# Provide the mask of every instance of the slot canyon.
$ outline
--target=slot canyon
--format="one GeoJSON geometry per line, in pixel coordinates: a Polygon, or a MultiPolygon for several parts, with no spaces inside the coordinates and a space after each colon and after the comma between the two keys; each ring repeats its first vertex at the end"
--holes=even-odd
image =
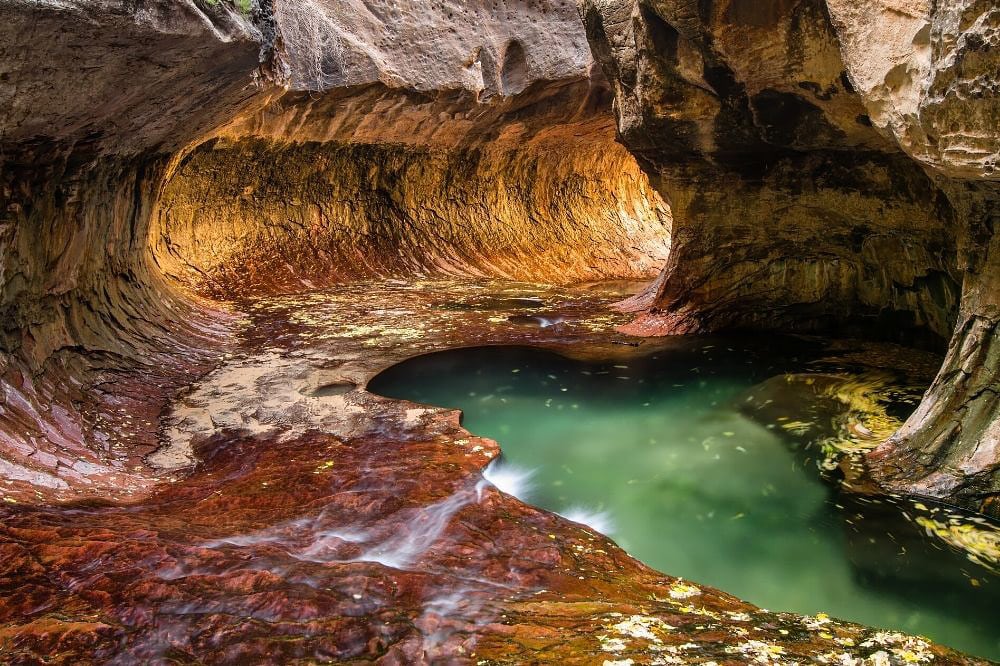
{"type": "Polygon", "coordinates": [[[0,532],[0,664],[665,664],[985,664],[1000,657],[1000,5],[986,0],[0,0],[0,532]]]}

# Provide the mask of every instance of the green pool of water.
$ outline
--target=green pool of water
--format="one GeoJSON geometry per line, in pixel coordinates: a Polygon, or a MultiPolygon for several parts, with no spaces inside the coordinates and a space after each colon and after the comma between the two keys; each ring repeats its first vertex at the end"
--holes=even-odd
{"type": "MultiPolygon", "coordinates": [[[[387,396],[464,410],[464,426],[473,433],[498,440],[504,451],[498,478],[521,478],[521,484],[507,487],[524,500],[600,528],[636,558],[666,573],[720,588],[770,610],[829,614],[846,620],[919,634],[976,655],[1000,659],[1000,577],[913,522],[918,510],[904,500],[871,500],[842,493],[816,467],[817,452],[807,436],[791,437],[787,423],[808,423],[817,438],[834,419],[812,400],[796,399],[794,383],[782,390],[782,374],[817,369],[809,363],[819,351],[816,342],[779,338],[748,340],[688,338],[654,354],[634,353],[627,361],[579,362],[544,350],[520,347],[490,347],[454,350],[415,358],[387,370],[370,382],[369,390],[387,396]]],[[[939,520],[971,518],[924,503],[920,507],[939,520]]]]}

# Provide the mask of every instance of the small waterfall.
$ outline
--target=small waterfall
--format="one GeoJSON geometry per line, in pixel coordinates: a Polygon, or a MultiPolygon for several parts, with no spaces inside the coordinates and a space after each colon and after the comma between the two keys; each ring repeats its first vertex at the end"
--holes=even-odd
{"type": "Polygon", "coordinates": [[[571,521],[585,525],[598,532],[605,535],[611,535],[615,530],[613,518],[609,512],[605,511],[598,511],[583,507],[573,507],[564,512],[558,514],[571,521]]]}
{"type": "Polygon", "coordinates": [[[447,527],[455,513],[465,506],[478,500],[480,494],[476,488],[460,490],[448,497],[433,504],[415,511],[412,516],[401,525],[402,533],[383,541],[356,558],[359,561],[372,561],[397,569],[405,569],[409,567],[435,543],[447,527]]]}
{"type": "Polygon", "coordinates": [[[491,462],[483,472],[484,479],[499,490],[524,501],[531,495],[531,480],[534,474],[534,470],[524,468],[505,462],[499,458],[491,462]]]}

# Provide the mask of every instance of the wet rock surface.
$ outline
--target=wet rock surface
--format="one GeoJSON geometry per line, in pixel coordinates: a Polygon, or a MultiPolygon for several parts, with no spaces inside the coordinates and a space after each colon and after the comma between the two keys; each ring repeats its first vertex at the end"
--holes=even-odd
{"type": "Polygon", "coordinates": [[[379,397],[359,389],[336,395],[316,395],[315,387],[363,383],[382,367],[419,352],[465,343],[530,343],[609,356],[630,354],[613,328],[626,318],[605,310],[613,295],[525,286],[453,284],[373,283],[246,303],[249,321],[230,359],[196,385],[171,413],[164,452],[190,442],[194,469],[172,468],[177,482],[163,484],[138,503],[81,502],[57,506],[5,503],[0,535],[4,566],[0,578],[0,646],[11,663],[131,663],[271,663],[381,659],[386,663],[472,662],[479,663],[802,663],[977,663],[921,639],[863,628],[822,616],[806,617],[763,611],[715,590],[665,576],[636,562],[601,534],[524,504],[484,482],[481,472],[500,453],[495,442],[473,436],[459,426],[458,413],[379,397]],[[564,326],[541,329],[509,326],[507,318],[536,308],[538,299],[567,318],[564,326]]]}
{"type": "MultiPolygon", "coordinates": [[[[240,252],[209,281],[201,259],[239,245],[199,228],[171,255],[166,200],[184,229],[197,227],[198,188],[168,191],[170,179],[191,170],[234,167],[225,157],[262,141],[289,165],[299,144],[317,143],[334,156],[348,144],[405,144],[408,160],[425,150],[453,151],[456,161],[516,155],[489,147],[533,143],[521,175],[540,164],[577,166],[564,153],[590,151],[585,167],[641,175],[612,142],[606,83],[587,55],[583,32],[571,4],[249,2],[37,2],[5,0],[0,56],[0,345],[0,463],[4,500],[0,545],[0,642],[4,660],[20,663],[320,661],[326,659],[540,661],[618,663],[827,661],[831,663],[963,662],[963,658],[919,639],[834,622],[761,612],[721,593],[679,582],[641,566],[598,535],[481,486],[480,472],[497,448],[460,430],[455,415],[376,398],[357,388],[385,364],[444,344],[539,341],[542,334],[627,351],[634,342],[610,330],[627,319],[606,313],[591,291],[527,313],[495,307],[484,323],[413,315],[420,298],[400,284],[363,293],[347,292],[244,304],[253,324],[222,365],[166,412],[178,392],[218,363],[238,317],[188,291],[232,295],[307,287],[294,265],[282,276],[274,244],[251,242],[261,289],[240,291],[240,252]],[[558,326],[512,325],[555,310],[558,326]],[[573,119],[550,133],[544,124],[557,115],[573,119]],[[310,319],[309,307],[326,308],[328,318],[310,319]],[[196,153],[210,139],[220,155],[196,153]],[[300,335],[330,347],[301,346],[300,335]]],[[[680,175],[649,168],[653,183],[684,216],[671,266],[690,265],[691,285],[663,280],[637,307],[670,299],[678,317],[649,318],[631,330],[680,331],[733,323],[816,326],[886,315],[944,336],[956,315],[957,284],[964,280],[958,337],[924,412],[933,435],[920,431],[883,459],[924,476],[959,460],[949,479],[922,486],[990,510],[995,492],[995,227],[996,195],[988,178],[932,185],[876,130],[915,137],[931,116],[885,123],[848,89],[821,2],[761,9],[733,2],[696,17],[693,6],[664,2],[639,16],[638,63],[651,84],[630,101],[601,44],[633,15],[604,2],[606,35],[591,35],[624,115],[637,123],[622,129],[648,169],[662,149],[684,166],[680,175]],[[650,118],[665,123],[667,142],[643,128],[650,118]],[[750,205],[727,204],[727,180],[750,205]],[[665,71],[655,63],[663,48],[678,57],[665,71]],[[960,240],[948,232],[953,217],[963,220],[960,240]],[[955,432],[975,434],[954,448],[955,432]]],[[[627,202],[604,200],[619,253],[588,274],[597,252],[570,253],[552,272],[574,265],[575,277],[621,275],[658,254],[620,242],[634,213],[668,217],[640,178],[632,178],[627,202]]],[[[309,227],[315,217],[298,202],[252,197],[258,240],[277,219],[296,262],[339,236],[309,227]]],[[[975,39],[953,50],[968,67],[954,80],[943,66],[934,82],[980,82],[994,39],[990,6],[945,2],[934,22],[947,37],[958,15],[973,18],[975,39]]],[[[577,233],[554,204],[541,216],[503,214],[526,230],[540,218],[546,244],[577,233]]],[[[569,167],[539,196],[547,202],[586,200],[588,188],[569,167]]],[[[482,274],[452,259],[468,240],[384,272],[448,265],[444,273],[482,274]]],[[[986,171],[988,132],[960,151],[963,177],[986,171]]],[[[950,134],[943,151],[904,149],[937,164],[973,131],[965,124],[950,134]]],[[[942,107],[990,131],[989,119],[954,102],[989,97],[956,94],[942,107]]],[[[428,230],[446,200],[424,209],[403,198],[428,230]]],[[[599,223],[573,249],[605,240],[599,223]]],[[[215,219],[237,220],[243,211],[233,200],[215,219]]],[[[457,289],[455,302],[489,297],[457,289]]],[[[462,177],[460,168],[427,177],[462,177]]]]}

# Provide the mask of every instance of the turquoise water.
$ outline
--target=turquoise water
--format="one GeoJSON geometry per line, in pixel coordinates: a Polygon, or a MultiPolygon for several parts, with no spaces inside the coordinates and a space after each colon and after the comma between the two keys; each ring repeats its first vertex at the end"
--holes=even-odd
{"type": "MultiPolygon", "coordinates": [[[[543,350],[520,347],[490,347],[454,350],[411,359],[380,374],[368,386],[372,392],[422,403],[463,409],[465,428],[502,444],[504,477],[527,477],[514,492],[526,501],[600,528],[636,558],[662,571],[719,588],[771,610],[829,614],[847,620],[919,634],[970,653],[1000,659],[1000,577],[911,522],[915,509],[901,501],[864,499],[842,493],[816,468],[817,451],[806,443],[829,429],[834,415],[777,376],[809,369],[818,344],[796,339],[739,340],[686,338],[668,350],[644,355],[637,351],[626,361],[580,362],[543,350]],[[784,426],[794,421],[811,424],[808,436],[792,437],[784,426]]],[[[892,406],[905,417],[906,405],[892,406]]]]}

